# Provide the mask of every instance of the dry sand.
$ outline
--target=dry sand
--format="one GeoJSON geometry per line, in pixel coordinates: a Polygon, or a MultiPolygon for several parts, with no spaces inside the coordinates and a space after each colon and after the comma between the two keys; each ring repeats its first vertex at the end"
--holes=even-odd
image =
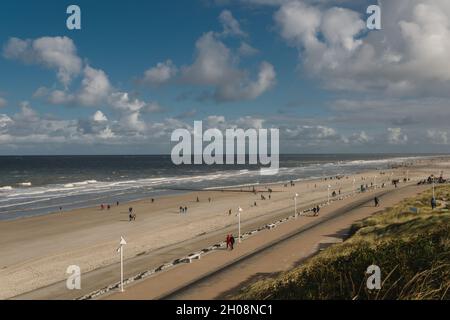
{"type": "MultiPolygon", "coordinates": [[[[224,237],[228,231],[236,231],[237,220],[235,213],[238,206],[243,207],[242,220],[243,231],[293,210],[293,194],[299,193],[298,208],[309,206],[327,198],[327,185],[331,183],[332,189],[343,193],[352,192],[352,179],[356,177],[356,187],[364,183],[370,184],[375,176],[377,185],[389,181],[393,172],[393,178],[404,178],[406,171],[405,167],[393,170],[387,170],[383,176],[377,171],[366,172],[350,177],[338,180],[297,182],[295,186],[272,185],[272,200],[260,200],[260,194],[255,195],[250,192],[209,191],[205,192],[193,192],[180,195],[157,198],[154,204],[149,199],[113,206],[110,211],[91,208],[9,221],[0,222],[1,245],[0,258],[0,299],[9,298],[31,292],[18,298],[75,298],[110,283],[117,276],[116,269],[119,257],[116,251],[121,235],[127,240],[125,258],[128,265],[128,275],[150,269],[151,265],[168,261],[176,255],[180,257],[215,241],[224,237]],[[81,292],[67,292],[63,285],[66,278],[66,270],[69,265],[80,265],[83,274],[81,292]],[[128,209],[131,205],[137,214],[137,222],[128,222],[128,209]],[[180,215],[179,206],[188,206],[187,215],[180,215]],[[228,215],[229,208],[233,211],[233,215],[228,215]],[[200,202],[195,202],[198,195],[200,202]],[[213,201],[208,202],[209,196],[213,201]],[[257,206],[253,205],[256,200],[257,206]]],[[[409,177],[414,180],[424,178],[431,174],[439,174],[440,169],[448,171],[448,162],[443,164],[438,161],[423,160],[416,163],[415,168],[409,168],[409,177]]],[[[267,191],[267,186],[258,186],[257,191],[267,191]]]]}

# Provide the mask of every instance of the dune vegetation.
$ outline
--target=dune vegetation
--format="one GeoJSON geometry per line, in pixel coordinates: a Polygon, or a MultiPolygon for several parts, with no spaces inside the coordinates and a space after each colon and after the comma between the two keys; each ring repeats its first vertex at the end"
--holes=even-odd
{"type": "Polygon", "coordinates": [[[298,267],[275,277],[258,281],[242,289],[234,298],[239,299],[387,299],[417,300],[428,299],[450,299],[450,186],[441,186],[436,188],[437,208],[432,210],[430,204],[432,193],[431,189],[414,198],[404,200],[394,207],[387,209],[353,225],[351,229],[351,236],[344,242],[325,249],[298,267]],[[381,289],[368,289],[366,283],[369,276],[366,272],[369,265],[378,265],[381,270],[381,289]]]}

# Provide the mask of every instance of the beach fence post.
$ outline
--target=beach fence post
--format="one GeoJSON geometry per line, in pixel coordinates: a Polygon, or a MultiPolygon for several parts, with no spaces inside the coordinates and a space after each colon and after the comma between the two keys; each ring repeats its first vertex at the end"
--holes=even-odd
{"type": "Polygon", "coordinates": [[[238,207],[238,235],[239,243],[241,243],[241,212],[244,210],[240,207],[238,207]]]}
{"type": "Polygon", "coordinates": [[[298,193],[295,193],[294,198],[294,216],[296,220],[297,218],[297,201],[298,193]]]}
{"type": "Polygon", "coordinates": [[[119,244],[119,249],[118,247],[117,252],[120,252],[120,256],[121,272],[121,280],[120,284],[121,292],[124,292],[123,281],[123,246],[127,244],[127,243],[123,237],[121,237],[121,240],[119,244]]]}

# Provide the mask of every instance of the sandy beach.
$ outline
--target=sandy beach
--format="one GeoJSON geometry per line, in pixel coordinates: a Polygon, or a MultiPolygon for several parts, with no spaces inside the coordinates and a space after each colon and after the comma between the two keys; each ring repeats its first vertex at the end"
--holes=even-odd
{"type": "Polygon", "coordinates": [[[156,198],[153,203],[150,198],[116,206],[111,198],[111,210],[102,210],[97,207],[0,222],[1,245],[0,266],[1,299],[18,298],[73,299],[117,281],[117,267],[119,256],[116,251],[121,235],[127,240],[125,255],[128,267],[125,276],[130,276],[167,261],[176,256],[181,257],[207,244],[211,245],[218,241],[223,241],[228,231],[237,234],[236,210],[240,206],[243,210],[241,217],[243,232],[281,216],[294,211],[294,194],[298,193],[298,210],[327,200],[328,185],[331,185],[331,192],[346,194],[353,192],[353,178],[357,189],[362,184],[377,185],[379,189],[384,182],[386,190],[394,187],[390,185],[390,179],[404,179],[408,173],[411,184],[432,174],[438,175],[442,172],[447,176],[450,172],[450,163],[447,159],[417,160],[412,167],[380,171],[370,171],[339,179],[321,179],[296,182],[294,186],[281,184],[256,186],[256,195],[249,186],[222,191],[198,191],[156,198]],[[66,270],[69,265],[79,265],[82,272],[82,290],[69,291],[65,288],[66,270]],[[137,216],[136,221],[128,221],[128,207],[132,207],[137,216]],[[179,206],[188,206],[187,214],[180,214],[179,206]],[[270,201],[268,187],[273,190],[270,201]],[[267,199],[261,201],[261,194],[267,199]]]}

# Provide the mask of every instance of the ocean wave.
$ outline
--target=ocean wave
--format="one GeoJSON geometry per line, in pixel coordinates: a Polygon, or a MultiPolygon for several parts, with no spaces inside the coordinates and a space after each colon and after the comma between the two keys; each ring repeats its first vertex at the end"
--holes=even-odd
{"type": "Polygon", "coordinates": [[[99,182],[96,180],[86,180],[84,181],[68,183],[63,186],[66,188],[72,188],[77,187],[84,186],[92,184],[95,184],[99,182]]]}

